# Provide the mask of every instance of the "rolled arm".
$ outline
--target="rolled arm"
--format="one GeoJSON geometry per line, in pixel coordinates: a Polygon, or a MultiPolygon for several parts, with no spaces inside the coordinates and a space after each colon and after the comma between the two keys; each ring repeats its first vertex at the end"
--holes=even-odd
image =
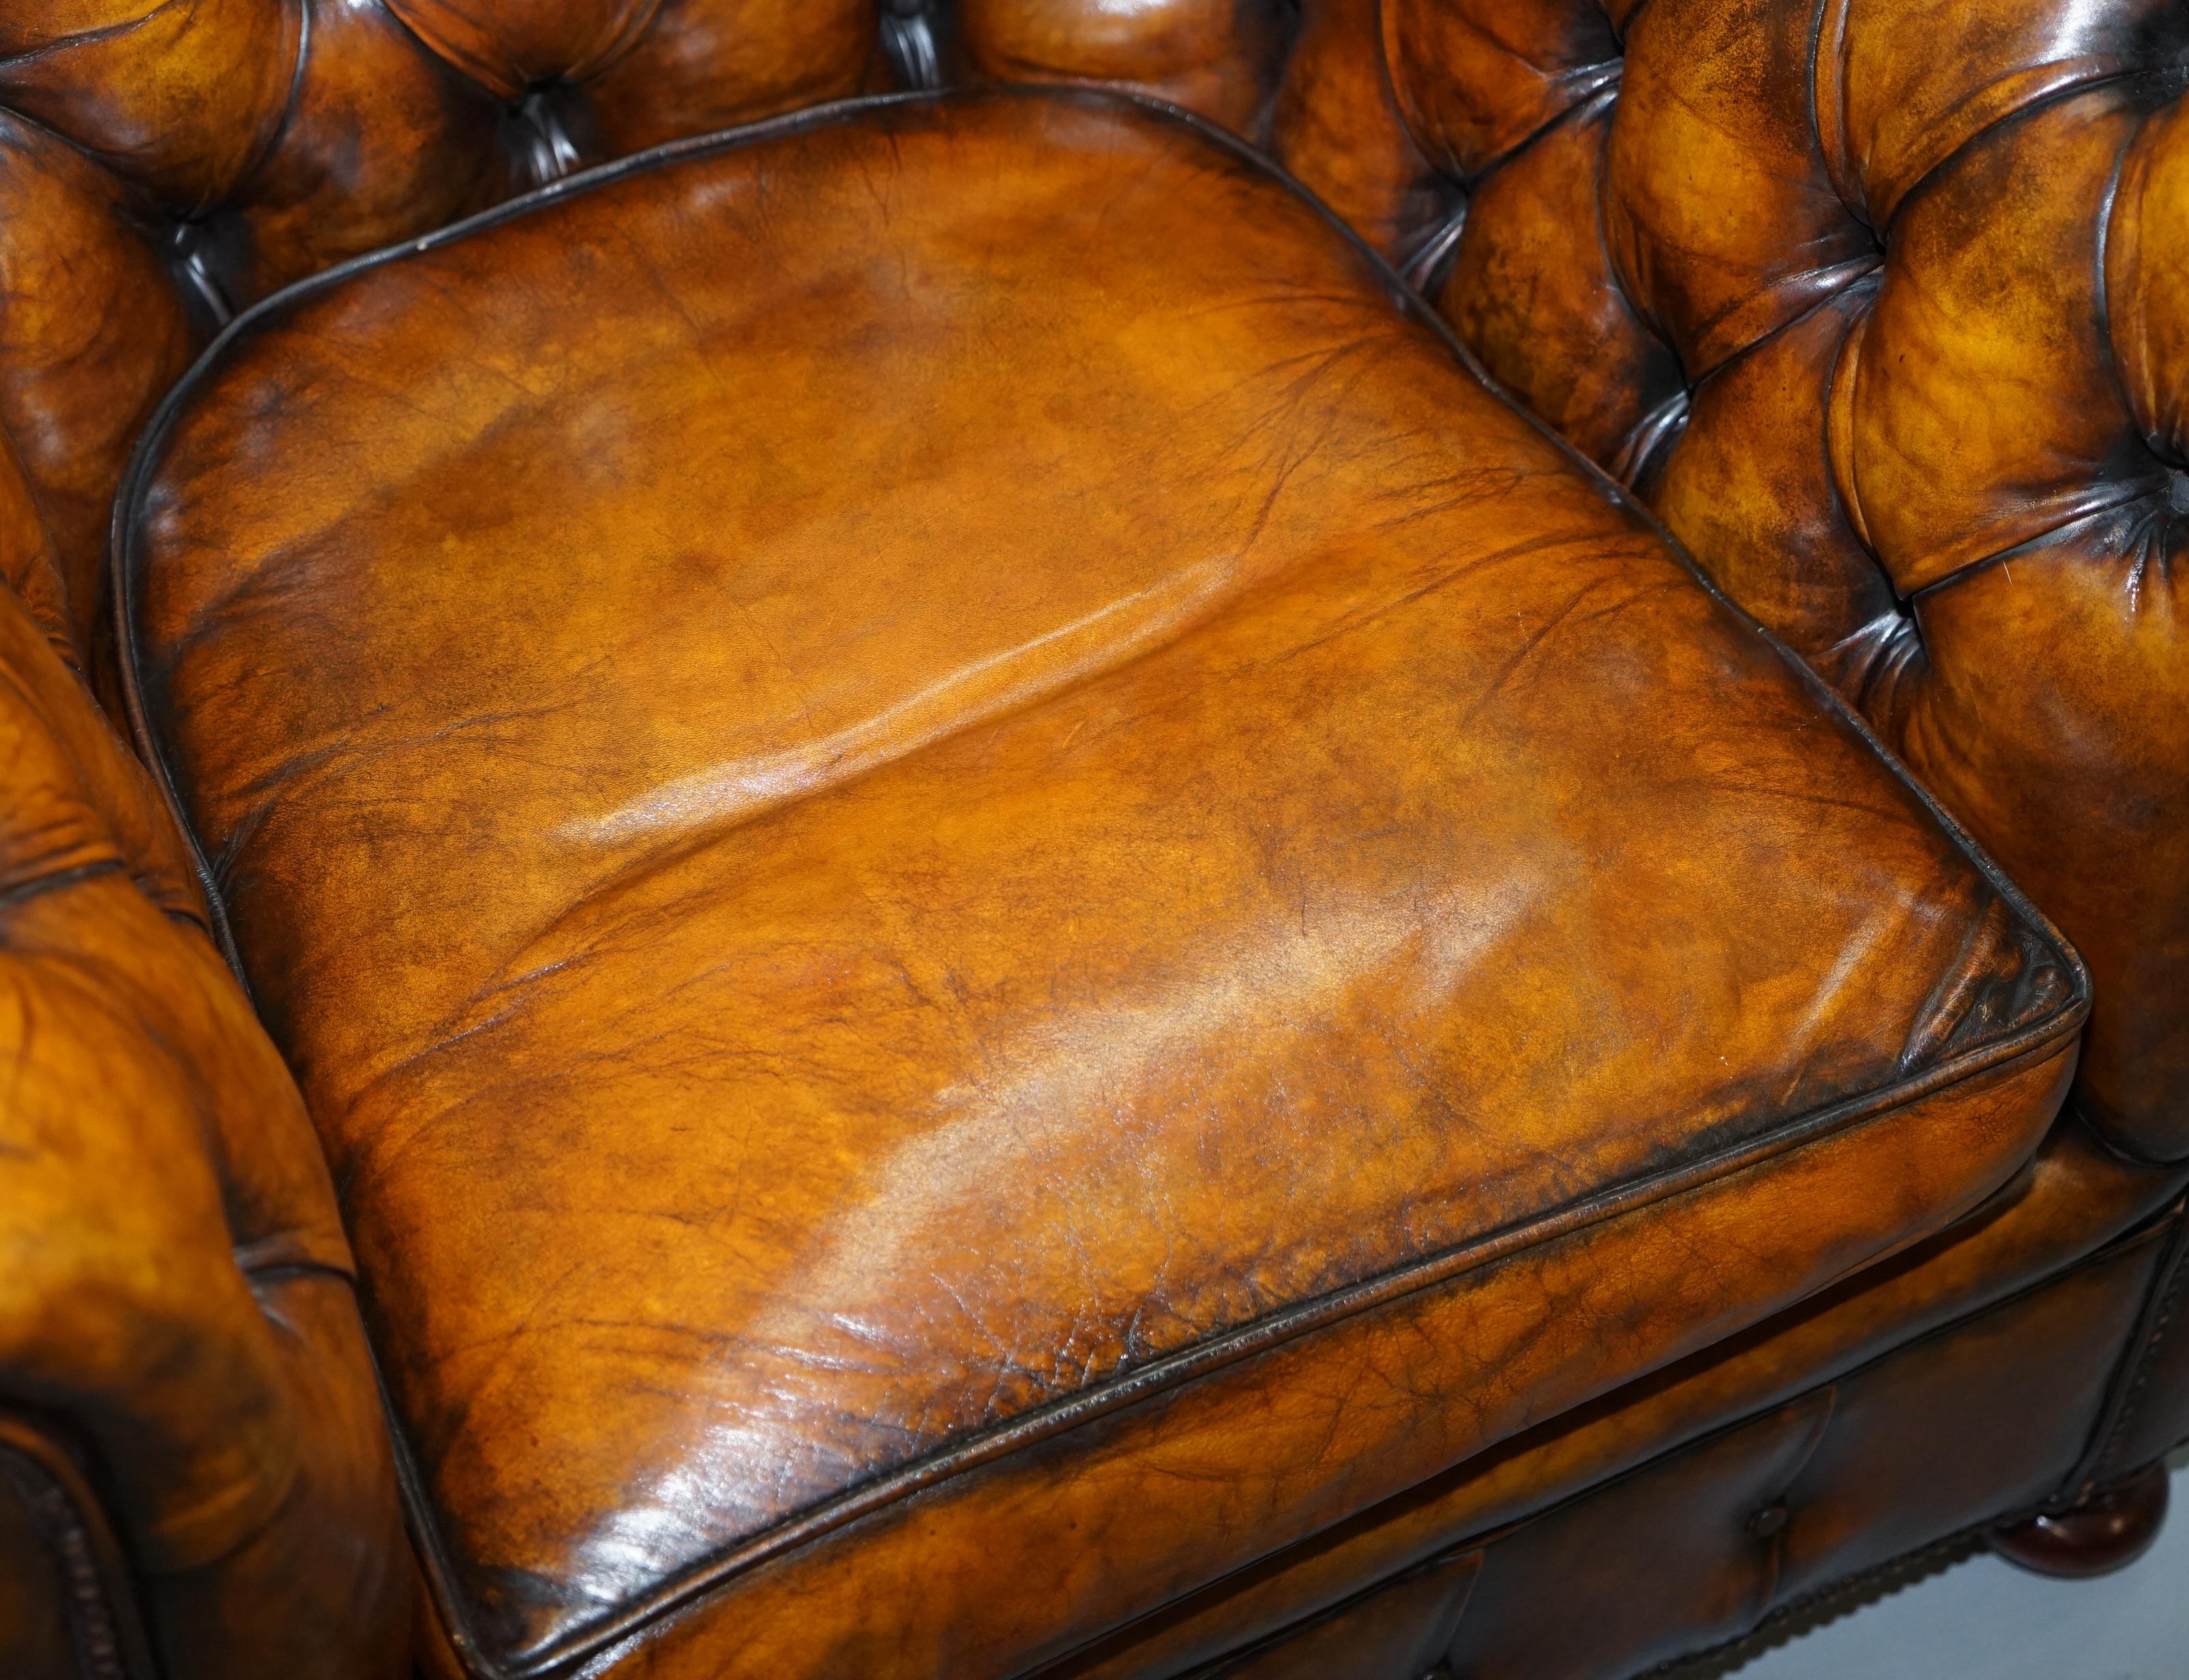
{"type": "Polygon", "coordinates": [[[389,1456],[326,1170],[294,1085],[207,935],[201,901],[165,812],[84,687],[10,591],[0,593],[0,1411],[41,1421],[90,1489],[136,1580],[145,1626],[134,1631],[172,1676],[382,1677],[401,1672],[410,1575],[389,1456]]]}

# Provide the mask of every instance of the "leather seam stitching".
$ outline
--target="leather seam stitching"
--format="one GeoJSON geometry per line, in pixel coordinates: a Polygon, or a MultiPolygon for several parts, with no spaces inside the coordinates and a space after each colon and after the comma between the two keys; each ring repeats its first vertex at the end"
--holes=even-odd
{"type": "MultiPolygon", "coordinates": [[[[1838,1392],[1909,1352],[1964,1332],[1996,1314],[2011,1309],[2090,1270],[2118,1260],[2152,1238],[2157,1227],[2147,1225],[2101,1243],[2093,1250],[2023,1287],[1892,1346],[1794,1394],[1762,1404],[1692,1436],[1682,1438],[1652,1456],[1541,1507],[1442,1545],[1423,1564],[1410,1565],[1344,1598],[1336,1608],[1349,1608],[1385,1586],[1395,1585],[1441,1558],[1488,1549],[1502,1539],[1539,1521],[1561,1514],[1688,1453],[1718,1443],[1770,1417],[1805,1404],[1830,1399],[1800,1468],[1789,1481],[1798,1479],[1839,1416],[1838,1392]]],[[[1325,1618],[1331,1611],[1318,1611],[1222,1655],[1187,1674],[1185,1680],[1219,1674],[1225,1664],[1325,1618]]],[[[1770,1620],[1797,1607],[1815,1594],[1807,1594],[1768,1610],[1753,1628],[1727,1643],[1746,1638],[1770,1620]]],[[[1032,1680],[1040,1680],[1100,1643],[1088,1643],[1034,1672],[1032,1680]]],[[[1643,1672],[1647,1677],[1669,1672],[1697,1655],[1691,1652],[1643,1672]]],[[[1964,1534],[1980,1532],[1994,1525],[1988,1519],[1964,1534]]],[[[1182,1600],[1174,1598],[1145,1614],[1157,1614],[1182,1600]]],[[[1837,1590],[1829,1583],[1820,1592],[1837,1590]]]]}
{"type": "MultiPolygon", "coordinates": [[[[1588,1231],[1831,1139],[1902,1117],[1926,1097],[1960,1081],[1947,1081],[1827,1127],[1813,1127],[1738,1152],[1730,1162],[1714,1157],[1664,1179],[1623,1188],[1623,1194],[1584,1200],[1552,1215],[1312,1300],[1186,1348],[1111,1382],[919,1458],[727,1547],[618,1612],[551,1642],[535,1655],[495,1665],[477,1654],[479,1672],[497,1680],[529,1680],[577,1663],[710,1593],[760,1564],[818,1541],[839,1527],[1032,1445],[1174,1391],[1185,1384],[1561,1239],[1588,1231]]],[[[451,1631],[463,1627],[462,1601],[450,1576],[405,1433],[391,1402],[388,1411],[399,1473],[450,1607],[451,1631]]],[[[1984,1076],[2006,1077],[2059,1054],[2061,1046],[2046,1041],[1982,1070],[1984,1076]]],[[[467,1629],[450,1642],[476,1653],[467,1629]]]]}
{"type": "Polygon", "coordinates": [[[153,1663],[142,1609],[133,1593],[106,1502],[73,1458],[48,1431],[21,1414],[1,1416],[0,1482],[12,1482],[16,1497],[26,1505],[71,1595],[64,1614],[69,1633],[72,1670],[83,1680],[150,1680],[153,1663]],[[62,1532],[56,1536],[48,1525],[57,1518],[62,1532]],[[102,1633],[106,1637],[103,1651],[95,1642],[102,1633]]]}
{"type": "Polygon", "coordinates": [[[125,1671],[119,1656],[114,1629],[119,1619],[92,1558],[88,1525],[68,1492],[36,1462],[8,1448],[0,1447],[0,1454],[12,1461],[9,1468],[19,1496],[44,1530],[39,1536],[62,1580],[65,1601],[61,1609],[75,1669],[86,1680],[124,1680],[125,1671]]]}
{"type": "Polygon", "coordinates": [[[1066,86],[1010,86],[966,93],[901,93],[835,101],[742,127],[673,141],[560,179],[430,234],[341,263],[270,295],[230,322],[165,397],[139,438],[114,503],[110,552],[122,683],[132,730],[200,869],[223,952],[249,992],[224,904],[149,715],[136,624],[137,506],[182,406],[237,337],[293,303],[404,256],[436,248],[627,177],[900,107],[984,99],[1075,101],[1135,109],[1192,133],[1309,206],[1365,263],[1399,313],[1437,336],[1461,367],[1666,546],[1708,596],[1739,614],[1779,656],[1797,685],[1862,738],[2018,918],[2050,947],[2070,976],[2066,998],[2048,1015],[1875,1090],[1799,1117],[1752,1142],[1582,1199],[1548,1215],[1274,1314],[889,1473],[719,1551],[623,1609],[551,1639],[535,1654],[503,1663],[487,1657],[471,1636],[404,1430],[381,1381],[399,1476],[425,1564],[445,1610],[452,1644],[476,1672],[495,1680],[527,1680],[576,1663],[719,1587],[737,1574],[1016,1447],[1171,1390],[1183,1383],[1547,1241],[1595,1225],[1900,1112],[1948,1086],[2022,1070],[2060,1052],[2088,1016],[2090,981],[2080,958],[1956,822],[1916,783],[1862,719],[1783,643],[1738,609],[1686,552],[1627,492],[1516,403],[1414,291],[1313,193],[1243,140],[1179,108],[1142,95],[1066,86]]]}

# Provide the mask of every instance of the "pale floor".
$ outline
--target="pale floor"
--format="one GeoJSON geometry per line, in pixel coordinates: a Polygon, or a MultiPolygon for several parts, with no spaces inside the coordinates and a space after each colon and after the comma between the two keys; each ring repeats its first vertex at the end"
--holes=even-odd
{"type": "Polygon", "coordinates": [[[1804,1632],[1722,1673],[1728,1680],[2189,1680],[2189,1453],[2175,1457],[2170,1518],[2152,1552],[2124,1571],[2095,1581],[2067,1583],[2033,1576],[1986,1554],[1971,1557],[1804,1632]]]}

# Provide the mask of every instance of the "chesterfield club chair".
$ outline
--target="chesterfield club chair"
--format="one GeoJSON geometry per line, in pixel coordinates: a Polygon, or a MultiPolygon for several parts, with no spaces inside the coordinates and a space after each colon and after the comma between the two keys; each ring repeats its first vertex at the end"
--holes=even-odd
{"type": "Polygon", "coordinates": [[[2152,1537],[2189,1410],[2189,4],[2159,0],[0,0],[0,1675],[76,1680],[1626,1680],[1979,1543],[2062,1575],[2124,1563],[2152,1537]]]}

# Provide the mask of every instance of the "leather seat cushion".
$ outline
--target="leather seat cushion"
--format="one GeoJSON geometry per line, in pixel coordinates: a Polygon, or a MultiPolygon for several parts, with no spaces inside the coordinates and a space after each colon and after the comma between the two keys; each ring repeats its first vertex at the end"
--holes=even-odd
{"type": "Polygon", "coordinates": [[[1779,649],[1705,590],[1651,526],[1474,377],[1377,263],[1265,165],[1174,114],[1087,92],[875,100],[640,157],[281,294],[232,329],[156,427],[125,496],[122,580],[141,721],[197,837],[257,1001],[297,1071],[332,1159],[444,1618],[484,1669],[625,1660],[652,1674],[1014,1673],[1427,1476],[1540,1417],[1718,1338],[1954,1218],[2025,1161],[2059,1098],[2084,1004],[2078,964],[1779,649]]]}

